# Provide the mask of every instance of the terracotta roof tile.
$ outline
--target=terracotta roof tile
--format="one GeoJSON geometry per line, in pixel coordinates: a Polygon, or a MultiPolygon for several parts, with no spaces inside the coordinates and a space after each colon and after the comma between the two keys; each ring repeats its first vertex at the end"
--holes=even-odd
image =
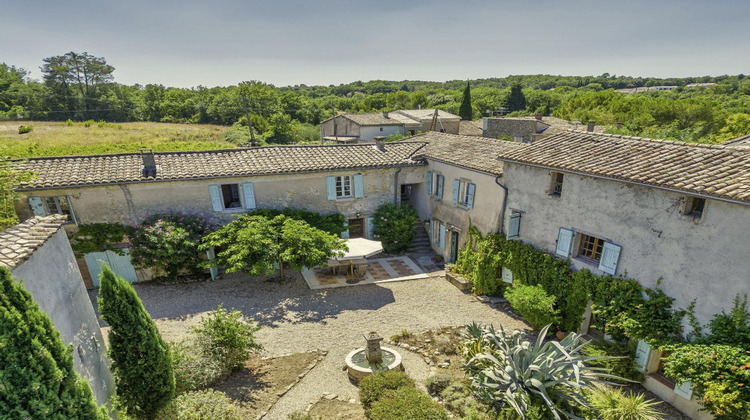
{"type": "Polygon", "coordinates": [[[66,216],[60,215],[52,215],[44,217],[35,217],[17,225],[0,232],[0,266],[12,269],[19,265],[29,257],[37,249],[41,246],[67,222],[66,216]]]}
{"type": "Polygon", "coordinates": [[[459,135],[436,132],[429,132],[424,134],[410,137],[416,141],[424,141],[428,144],[416,154],[415,159],[424,157],[462,167],[498,175],[503,174],[503,164],[496,157],[504,152],[523,148],[524,144],[482,137],[459,135]]]}
{"type": "Polygon", "coordinates": [[[521,148],[509,149],[500,154],[501,160],[576,172],[613,179],[639,183],[731,200],[750,202],[750,150],[719,145],[708,145],[603,134],[570,131],[543,138],[521,148]]]}

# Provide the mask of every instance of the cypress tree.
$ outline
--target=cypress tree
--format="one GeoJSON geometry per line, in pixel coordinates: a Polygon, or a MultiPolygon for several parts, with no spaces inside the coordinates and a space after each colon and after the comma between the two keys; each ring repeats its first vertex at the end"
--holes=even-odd
{"type": "Polygon", "coordinates": [[[156,412],[173,398],[175,390],[175,380],[171,358],[168,347],[161,337],[156,326],[131,285],[120,277],[116,276],[108,266],[103,265],[100,277],[100,292],[99,307],[102,318],[111,326],[109,333],[110,348],[109,353],[112,360],[112,370],[115,378],[118,400],[129,414],[143,418],[153,418],[156,412]]]}
{"type": "Polygon", "coordinates": [[[467,81],[467,85],[463,93],[463,97],[462,102],[459,109],[459,115],[462,120],[466,120],[471,121],[472,119],[473,111],[471,101],[470,87],[470,83],[467,81]]]}
{"type": "Polygon", "coordinates": [[[521,83],[515,83],[511,85],[510,92],[506,102],[506,108],[511,112],[524,110],[526,107],[526,99],[523,93],[521,83]]]}
{"type": "Polygon", "coordinates": [[[50,320],[19,282],[15,280],[6,268],[0,268],[0,418],[9,419],[107,419],[106,411],[98,409],[91,389],[86,381],[80,378],[73,365],[72,348],[64,345],[59,333],[50,320]]]}

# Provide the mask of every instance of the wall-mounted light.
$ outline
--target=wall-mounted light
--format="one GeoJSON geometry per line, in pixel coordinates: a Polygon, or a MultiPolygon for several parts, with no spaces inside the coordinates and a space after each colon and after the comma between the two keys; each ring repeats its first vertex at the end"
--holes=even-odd
{"type": "Polygon", "coordinates": [[[360,213],[356,213],[356,217],[357,219],[361,218],[361,214],[360,213]]]}

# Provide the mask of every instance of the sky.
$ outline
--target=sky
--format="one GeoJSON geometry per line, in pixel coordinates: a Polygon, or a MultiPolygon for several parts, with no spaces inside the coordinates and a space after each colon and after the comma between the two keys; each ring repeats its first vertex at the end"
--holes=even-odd
{"type": "Polygon", "coordinates": [[[115,68],[114,81],[128,85],[153,83],[176,87],[227,86],[254,79],[279,86],[340,84],[361,80],[462,80],[524,74],[584,75],[609,74],[650,77],[677,77],[750,73],[750,0],[493,0],[401,0],[318,0],[298,1],[276,0],[68,0],[0,0],[0,62],[26,69],[32,79],[41,79],[41,59],[74,51],[103,57],[115,68]]]}

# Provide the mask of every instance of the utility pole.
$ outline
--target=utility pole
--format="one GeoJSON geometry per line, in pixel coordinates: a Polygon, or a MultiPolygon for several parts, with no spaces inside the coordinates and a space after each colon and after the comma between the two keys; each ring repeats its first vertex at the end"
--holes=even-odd
{"type": "Polygon", "coordinates": [[[254,147],[258,145],[254,135],[254,132],[252,127],[252,123],[245,95],[242,95],[242,101],[244,110],[246,115],[247,123],[250,132],[251,140],[250,145],[251,143],[251,147],[254,147]]]}

